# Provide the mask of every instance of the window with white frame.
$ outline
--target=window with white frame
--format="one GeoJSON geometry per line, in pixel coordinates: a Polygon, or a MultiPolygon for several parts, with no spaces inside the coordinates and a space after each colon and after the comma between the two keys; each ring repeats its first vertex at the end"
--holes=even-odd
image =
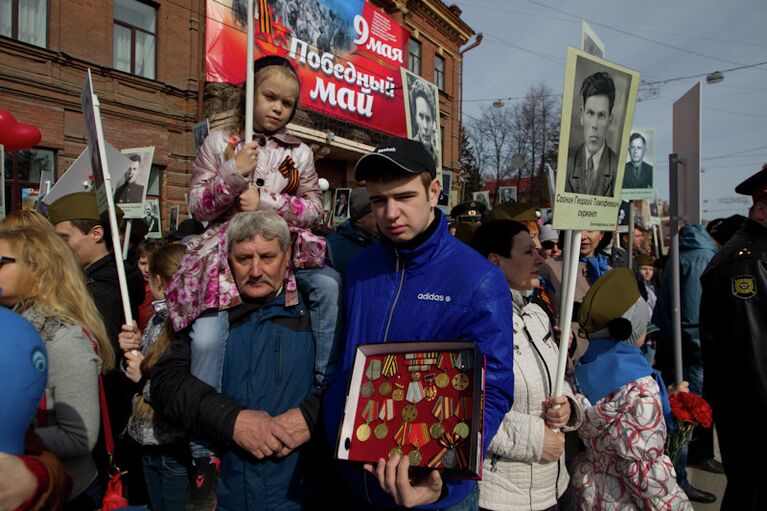
{"type": "Polygon", "coordinates": [[[47,36],[48,0],[0,0],[0,36],[5,36],[41,47],[47,47],[47,36]]]}
{"type": "Polygon", "coordinates": [[[409,41],[409,49],[408,70],[415,74],[420,75],[421,65],[421,43],[416,40],[411,38],[409,41]]]}
{"type": "Polygon", "coordinates": [[[115,69],[153,79],[155,78],[156,58],[156,28],[157,12],[154,7],[136,0],[115,0],[114,5],[113,63],[115,69]]]}
{"type": "Polygon", "coordinates": [[[435,71],[434,82],[437,86],[439,90],[444,91],[445,89],[445,58],[439,55],[435,55],[435,71]]]}

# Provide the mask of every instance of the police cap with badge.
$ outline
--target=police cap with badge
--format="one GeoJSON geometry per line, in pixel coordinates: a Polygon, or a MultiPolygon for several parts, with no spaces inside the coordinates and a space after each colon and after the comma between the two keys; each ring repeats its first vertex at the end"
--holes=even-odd
{"type": "Polygon", "coordinates": [[[764,164],[761,170],[736,186],[735,192],[739,194],[752,196],[755,203],[767,196],[767,164],[764,164]]]}
{"type": "MultiPolygon", "coordinates": [[[[767,197],[767,164],[765,164],[760,171],[745,180],[735,187],[735,192],[744,195],[750,195],[755,203],[767,197]]],[[[745,300],[751,299],[757,295],[756,279],[753,274],[744,274],[731,277],[731,293],[738,298],[745,300]]],[[[744,246],[736,252],[736,258],[749,258],[753,257],[751,246],[744,246]]]]}
{"type": "Polygon", "coordinates": [[[478,222],[481,220],[487,209],[484,203],[472,200],[472,201],[463,202],[453,207],[450,213],[451,217],[457,220],[465,222],[478,222]]]}

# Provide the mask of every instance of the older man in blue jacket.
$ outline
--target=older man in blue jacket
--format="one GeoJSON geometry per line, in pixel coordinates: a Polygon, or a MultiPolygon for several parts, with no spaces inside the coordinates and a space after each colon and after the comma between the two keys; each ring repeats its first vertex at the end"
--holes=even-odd
{"type": "Polygon", "coordinates": [[[232,218],[227,229],[229,264],[244,303],[229,312],[229,327],[220,393],[191,374],[190,327],[175,334],[166,355],[151,372],[151,400],[156,410],[194,434],[221,442],[228,447],[223,454],[217,508],[221,510],[304,509],[312,505],[315,474],[311,438],[318,420],[323,388],[314,384],[315,346],[308,313],[300,296],[297,305],[286,305],[287,272],[290,264],[290,234],[286,222],[272,211],[241,212],[232,218]]]}
{"type": "MultiPolygon", "coordinates": [[[[440,191],[434,161],[420,142],[391,137],[358,161],[354,175],[358,181],[366,180],[372,208],[381,236],[380,240],[358,254],[348,267],[345,294],[347,317],[345,349],[343,359],[326,395],[324,412],[329,441],[335,443],[343,410],[346,387],[358,344],[425,340],[444,341],[472,339],[486,357],[486,385],[483,448],[487,449],[513,399],[513,330],[511,297],[502,273],[485,259],[449,234],[445,218],[436,206],[440,191]]],[[[420,479],[411,478],[407,456],[396,456],[365,467],[345,467],[344,474],[360,504],[359,509],[403,506],[430,509],[477,509],[478,489],[475,481],[443,481],[437,470],[420,479]]]]}

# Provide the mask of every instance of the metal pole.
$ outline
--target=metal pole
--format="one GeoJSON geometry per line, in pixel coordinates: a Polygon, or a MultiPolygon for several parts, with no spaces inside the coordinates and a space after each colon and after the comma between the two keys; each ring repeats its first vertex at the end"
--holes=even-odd
{"type": "Polygon", "coordinates": [[[627,264],[629,269],[633,269],[633,234],[635,227],[635,214],[633,205],[633,201],[628,201],[629,207],[629,223],[628,227],[627,248],[628,255],[627,264]]]}
{"type": "Polygon", "coordinates": [[[679,188],[679,167],[680,162],[676,153],[671,153],[669,157],[670,201],[671,210],[670,225],[671,249],[670,255],[672,278],[672,324],[675,382],[680,384],[683,380],[682,346],[681,315],[680,271],[679,262],[679,198],[678,194],[679,188]]]}

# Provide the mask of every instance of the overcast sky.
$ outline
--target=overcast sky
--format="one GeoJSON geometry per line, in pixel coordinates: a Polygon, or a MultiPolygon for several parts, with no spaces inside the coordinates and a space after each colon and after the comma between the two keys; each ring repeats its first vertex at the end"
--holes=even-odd
{"type": "MultiPolygon", "coordinates": [[[[559,95],[562,91],[567,46],[580,47],[581,19],[588,22],[607,47],[604,58],[639,71],[641,81],[659,81],[714,72],[767,61],[767,32],[763,29],[767,15],[767,2],[763,0],[647,0],[640,2],[590,0],[455,0],[463,11],[463,18],[475,31],[484,33],[484,40],[480,46],[465,54],[464,81],[464,113],[473,117],[497,99],[504,99],[506,104],[525,94],[531,85],[544,82],[559,95]]],[[[733,190],[738,183],[758,170],[767,158],[767,65],[724,73],[724,82],[702,85],[702,169],[703,218],[709,219],[746,212],[749,203],[726,202],[738,197],[733,190]]],[[[668,199],[668,155],[672,150],[672,104],[702,78],[689,78],[660,84],[658,97],[638,102],[634,120],[635,128],[655,128],[657,141],[656,165],[659,196],[668,199]]]]}

